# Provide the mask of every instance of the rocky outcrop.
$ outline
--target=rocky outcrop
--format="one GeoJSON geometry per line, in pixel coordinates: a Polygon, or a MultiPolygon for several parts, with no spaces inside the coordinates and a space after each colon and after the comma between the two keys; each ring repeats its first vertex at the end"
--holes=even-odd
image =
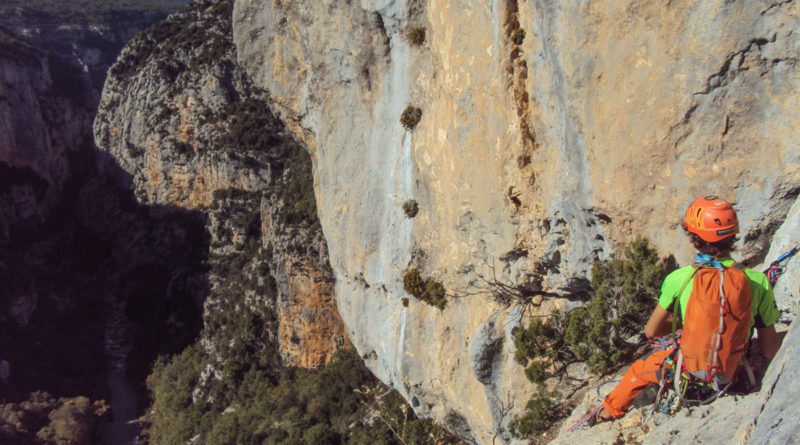
{"type": "Polygon", "coordinates": [[[274,195],[270,198],[265,197],[261,202],[262,238],[270,241],[273,251],[281,253],[273,256],[272,268],[278,291],[277,307],[279,320],[278,329],[280,352],[284,363],[292,366],[315,367],[328,362],[332,352],[350,344],[334,298],[334,276],[329,264],[326,244],[321,231],[316,226],[311,230],[304,228],[289,230],[281,223],[282,216],[280,210],[286,204],[274,195]]]}
{"type": "Polygon", "coordinates": [[[434,1],[279,2],[236,0],[233,15],[237,59],[259,87],[267,90],[291,132],[312,152],[319,213],[336,279],[337,303],[353,343],[376,374],[404,394],[418,413],[439,419],[473,440],[485,443],[506,430],[509,394],[522,401],[531,389],[512,359],[511,333],[521,320],[509,307],[494,300],[493,278],[530,292],[561,296],[540,307],[542,313],[586,296],[591,263],[607,257],[616,244],[636,234],[648,236],[664,252],[676,253],[679,263],[691,262],[690,251],[677,223],[685,207],[697,194],[721,194],[736,202],[743,226],[741,256],[752,264],[763,262],[772,238],[800,193],[800,158],[794,143],[798,131],[792,120],[798,91],[796,2],[614,2],[583,4],[534,1],[465,2],[458,7],[434,1]],[[442,312],[414,299],[404,307],[403,273],[412,266],[445,285],[451,303],[442,312]],[[399,120],[409,104],[422,110],[418,125],[404,127],[399,120]],[[419,212],[410,219],[402,209],[402,203],[414,199],[419,212]],[[410,38],[415,27],[424,28],[424,39],[410,38]]]}
{"type": "Polygon", "coordinates": [[[254,315],[265,325],[269,324],[272,310],[278,314],[277,333],[266,334],[259,347],[267,349],[275,334],[284,363],[312,368],[328,362],[339,348],[349,343],[333,297],[333,276],[317,219],[308,157],[270,110],[267,93],[252,85],[250,78],[234,61],[230,22],[232,2],[226,1],[198,2],[149,29],[130,43],[110,71],[95,123],[95,140],[132,179],[132,189],[140,203],[209,212],[211,293],[205,304],[206,327],[203,345],[221,366],[235,338],[217,331],[225,331],[219,320],[237,322],[231,313],[242,311],[241,319],[254,315]],[[274,284],[278,295],[269,295],[274,284]]]}

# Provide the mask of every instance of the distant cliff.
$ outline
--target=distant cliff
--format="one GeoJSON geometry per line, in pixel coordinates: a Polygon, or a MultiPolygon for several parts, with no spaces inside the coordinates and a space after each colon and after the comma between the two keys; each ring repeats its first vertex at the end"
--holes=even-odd
{"type": "Polygon", "coordinates": [[[270,110],[268,94],[252,85],[250,78],[236,63],[231,37],[231,1],[199,2],[159,23],[129,43],[109,72],[95,123],[95,140],[132,178],[132,190],[142,204],[174,206],[186,210],[209,212],[211,293],[205,304],[204,347],[223,364],[231,345],[221,339],[231,340],[213,320],[246,318],[236,311],[251,311],[276,330],[264,335],[276,337],[284,363],[312,368],[330,361],[335,351],[349,343],[333,299],[333,275],[316,213],[310,162],[305,152],[270,110]],[[278,300],[273,300],[269,288],[274,285],[278,300]],[[269,319],[273,310],[277,315],[274,326],[269,319]]]}
{"type": "MultiPolygon", "coordinates": [[[[203,229],[202,220],[191,214],[154,216],[131,201],[128,191],[98,173],[98,153],[92,137],[92,124],[106,71],[128,38],[165,15],[177,2],[148,5],[128,3],[124,12],[116,9],[122,2],[85,2],[76,11],[74,2],[21,1],[11,0],[0,3],[0,281],[4,282],[0,297],[0,401],[3,413],[0,423],[0,443],[97,443],[99,429],[107,430],[109,407],[121,424],[134,415],[119,406],[135,406],[136,397],[104,404],[111,396],[107,378],[129,359],[137,364],[128,368],[131,375],[158,352],[169,352],[173,340],[182,346],[197,332],[189,326],[198,309],[177,314],[173,302],[185,296],[173,291],[172,302],[148,309],[149,332],[171,340],[130,355],[132,331],[125,324],[125,308],[111,304],[125,299],[128,292],[139,298],[159,288],[159,277],[152,273],[145,284],[138,276],[146,264],[160,271],[182,270],[184,274],[169,283],[174,290],[184,285],[185,272],[203,260],[186,241],[203,229]],[[181,331],[164,335],[167,316],[174,323],[183,323],[181,331]]],[[[203,246],[202,232],[196,239],[203,246]]]]}
{"type": "MultiPolygon", "coordinates": [[[[451,3],[426,1],[280,2],[236,0],[233,28],[238,60],[259,87],[266,89],[288,127],[311,151],[319,213],[335,273],[337,303],[351,338],[373,372],[400,390],[419,413],[439,419],[464,436],[488,444],[498,434],[507,439],[507,423],[533,389],[513,360],[512,332],[522,323],[520,307],[498,301],[498,281],[526,296],[546,297],[540,313],[577,305],[589,294],[590,266],[633,235],[646,235],[665,253],[675,253],[681,265],[691,261],[690,249],[677,224],[686,205],[697,195],[720,194],[736,202],[743,226],[740,257],[752,264],[763,262],[774,235],[800,193],[800,153],[796,147],[798,82],[796,2],[589,2],[500,1],[451,3]],[[442,311],[408,295],[407,272],[415,268],[427,283],[441,283],[450,301],[442,311]],[[509,416],[509,397],[518,400],[509,416]]],[[[789,278],[783,301],[796,300],[797,278],[789,278]]]]}
{"type": "Polygon", "coordinates": [[[82,151],[91,151],[93,145],[90,132],[93,115],[91,107],[91,90],[84,84],[81,75],[71,78],[75,73],[65,72],[52,65],[46,52],[22,41],[0,27],[0,133],[0,206],[0,241],[11,239],[10,227],[26,221],[41,221],[54,207],[64,184],[70,176],[70,162],[82,151]],[[66,86],[71,80],[76,83],[66,86]]]}
{"type": "Polygon", "coordinates": [[[0,5],[0,78],[2,95],[0,101],[0,167],[3,173],[0,177],[0,241],[10,238],[9,225],[38,223],[48,216],[60,198],[65,184],[72,176],[84,176],[95,150],[91,128],[106,72],[126,42],[142,29],[166,16],[167,11],[187,2],[183,0],[171,0],[156,4],[109,2],[87,4],[77,12],[71,2],[58,2],[9,0],[0,5]]]}

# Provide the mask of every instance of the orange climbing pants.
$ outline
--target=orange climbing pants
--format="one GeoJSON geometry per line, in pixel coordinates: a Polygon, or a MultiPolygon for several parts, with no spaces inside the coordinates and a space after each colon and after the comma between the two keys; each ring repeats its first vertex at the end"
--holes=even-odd
{"type": "Polygon", "coordinates": [[[636,396],[649,385],[659,383],[661,367],[664,360],[671,354],[672,350],[657,350],[648,355],[634,362],[632,366],[612,392],[607,395],[602,404],[615,419],[624,416],[636,396]]]}

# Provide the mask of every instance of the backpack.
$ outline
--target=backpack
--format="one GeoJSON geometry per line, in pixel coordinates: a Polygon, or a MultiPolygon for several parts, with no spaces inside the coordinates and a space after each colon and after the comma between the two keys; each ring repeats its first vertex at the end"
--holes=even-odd
{"type": "MultiPolygon", "coordinates": [[[[681,288],[674,303],[673,330],[677,327],[677,320],[681,313],[680,306],[680,296],[689,280],[694,277],[692,292],[686,307],[677,359],[678,368],[681,372],[675,375],[685,374],[691,380],[707,384],[717,390],[730,384],[747,348],[749,339],[752,304],[749,280],[743,271],[744,267],[738,264],[726,268],[711,256],[697,255],[700,262],[681,288]]],[[[676,389],[679,384],[676,378],[676,389]]]]}

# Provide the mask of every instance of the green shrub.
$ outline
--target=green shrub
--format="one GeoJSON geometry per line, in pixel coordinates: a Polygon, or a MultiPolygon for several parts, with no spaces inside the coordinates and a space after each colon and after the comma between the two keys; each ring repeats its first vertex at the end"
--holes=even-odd
{"type": "Polygon", "coordinates": [[[515,44],[520,45],[522,44],[526,35],[525,30],[521,28],[517,28],[513,33],[512,32],[511,39],[515,44]]]}
{"type": "Polygon", "coordinates": [[[411,199],[406,201],[402,203],[402,208],[404,212],[408,218],[414,218],[418,214],[419,208],[418,204],[416,200],[411,199]]]}
{"type": "Polygon", "coordinates": [[[547,391],[543,385],[539,385],[537,392],[527,403],[523,414],[512,421],[510,427],[513,434],[518,437],[528,437],[546,430],[551,426],[558,416],[556,399],[560,398],[560,393],[547,391]]]}
{"type": "Polygon", "coordinates": [[[313,178],[311,157],[301,147],[296,146],[288,159],[286,169],[282,178],[274,183],[274,191],[283,199],[283,204],[278,211],[278,222],[285,225],[298,225],[302,224],[315,225],[319,224],[317,212],[313,178]]]}
{"type": "Polygon", "coordinates": [[[408,105],[401,115],[400,121],[404,128],[411,130],[415,128],[420,121],[422,116],[422,111],[420,108],[410,105],[408,105]]]}
{"type": "Polygon", "coordinates": [[[598,373],[605,373],[624,356],[630,357],[639,347],[645,344],[643,329],[658,300],[663,279],[677,267],[673,257],[660,259],[657,250],[651,247],[648,240],[640,237],[624,248],[622,255],[613,255],[610,261],[596,262],[592,268],[592,285],[595,290],[594,297],[588,306],[570,314],[565,333],[565,340],[581,359],[587,359],[591,370],[598,373]]]}
{"type": "Polygon", "coordinates": [[[29,394],[28,399],[18,403],[0,403],[0,443],[36,444],[40,443],[91,444],[99,420],[109,411],[109,406],[102,400],[91,402],[89,398],[82,396],[71,398],[57,398],[46,392],[36,391],[29,394]]]}
{"type": "Polygon", "coordinates": [[[50,424],[38,432],[37,436],[46,440],[52,440],[58,443],[77,444],[91,444],[97,419],[108,411],[109,407],[102,401],[92,403],[87,397],[79,396],[71,399],[60,399],[61,405],[49,414],[50,424]]]}
{"type": "Polygon", "coordinates": [[[426,301],[430,304],[436,306],[439,310],[443,310],[447,304],[447,300],[445,296],[445,289],[441,283],[436,281],[428,280],[425,286],[425,291],[426,301]]]}
{"type": "Polygon", "coordinates": [[[524,413],[514,424],[518,434],[529,435],[544,429],[554,409],[556,397],[543,389],[544,380],[551,377],[561,377],[568,364],[581,361],[586,363],[591,371],[602,374],[632,358],[646,343],[643,333],[644,326],[658,299],[662,280],[677,267],[673,258],[660,259],[657,252],[645,238],[637,238],[623,249],[621,255],[613,255],[609,261],[597,261],[592,268],[594,295],[586,306],[579,307],[566,314],[555,313],[546,319],[533,318],[527,327],[518,329],[514,335],[515,360],[524,367],[527,378],[541,388],[528,404],[524,413]]]}
{"type": "Polygon", "coordinates": [[[425,42],[426,36],[426,31],[424,27],[420,26],[410,26],[406,28],[405,33],[406,38],[409,43],[414,46],[421,46],[425,42]]]}
{"type": "Polygon", "coordinates": [[[441,311],[447,306],[446,291],[443,285],[439,282],[432,280],[424,280],[417,268],[410,268],[404,275],[404,290],[409,294],[416,298],[436,307],[441,311]]]}
{"type": "MultiPolygon", "coordinates": [[[[515,333],[516,361],[525,366],[531,365],[531,360],[541,360],[559,369],[574,361],[586,361],[592,371],[598,373],[605,373],[624,356],[629,356],[644,344],[643,328],[659,297],[661,283],[666,275],[675,269],[674,258],[659,259],[657,251],[643,238],[637,238],[623,250],[622,255],[613,255],[611,260],[597,262],[592,266],[594,295],[587,306],[577,308],[566,315],[554,314],[545,321],[541,319],[533,319],[527,328],[520,329],[515,333]]],[[[540,372],[531,371],[530,375],[541,376],[540,372]]]]}
{"type": "Polygon", "coordinates": [[[421,276],[421,274],[418,269],[412,268],[407,271],[404,275],[404,290],[409,294],[416,297],[416,298],[421,299],[425,291],[425,283],[421,276]]]}

